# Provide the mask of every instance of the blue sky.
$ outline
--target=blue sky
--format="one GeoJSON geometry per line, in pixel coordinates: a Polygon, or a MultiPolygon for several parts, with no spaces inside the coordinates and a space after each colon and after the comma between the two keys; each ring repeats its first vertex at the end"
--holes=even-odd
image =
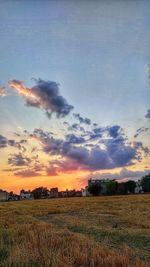
{"type": "MultiPolygon", "coordinates": [[[[11,135],[19,126],[33,133],[35,128],[41,128],[47,132],[50,128],[59,133],[64,120],[55,118],[53,115],[51,121],[46,117],[44,112],[39,109],[32,107],[28,107],[24,105],[24,98],[13,92],[8,85],[8,81],[16,79],[24,82],[25,85],[30,88],[35,85],[33,78],[39,78],[56,82],[60,84],[60,94],[66,99],[69,104],[74,106],[74,112],[89,118],[101,127],[105,127],[115,125],[120,125],[131,140],[136,132],[137,129],[142,127],[149,128],[149,120],[145,116],[147,111],[150,107],[150,86],[148,78],[148,65],[150,62],[150,37],[149,33],[150,23],[150,18],[149,14],[150,6],[150,1],[146,0],[119,1],[115,0],[111,1],[49,1],[33,0],[27,1],[7,0],[0,2],[0,68],[1,72],[0,79],[0,86],[5,86],[8,94],[7,96],[0,99],[1,125],[1,134],[6,135],[11,135]]],[[[142,141],[145,145],[149,146],[148,131],[143,135],[141,135],[139,141],[142,141]]],[[[69,123],[74,120],[73,115],[68,115],[65,119],[69,123]]]]}

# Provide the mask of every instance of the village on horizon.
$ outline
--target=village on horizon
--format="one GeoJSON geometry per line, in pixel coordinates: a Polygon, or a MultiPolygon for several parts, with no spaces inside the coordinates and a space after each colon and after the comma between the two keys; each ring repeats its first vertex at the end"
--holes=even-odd
{"type": "Polygon", "coordinates": [[[88,185],[83,188],[80,190],[74,190],[76,189],[70,190],[66,189],[65,191],[59,191],[57,186],[50,189],[47,189],[47,187],[39,187],[32,190],[23,190],[25,189],[20,190],[20,194],[16,194],[12,192],[9,192],[9,193],[5,190],[0,189],[0,201],[15,201],[20,200],[41,199],[53,198],[70,197],[86,197],[91,196],[110,195],[114,195],[135,194],[146,193],[150,192],[150,174],[143,176],[142,178],[137,181],[131,180],[127,180],[126,182],[118,181],[114,179],[113,180],[107,179],[92,179],[92,178],[88,180],[88,185]]]}

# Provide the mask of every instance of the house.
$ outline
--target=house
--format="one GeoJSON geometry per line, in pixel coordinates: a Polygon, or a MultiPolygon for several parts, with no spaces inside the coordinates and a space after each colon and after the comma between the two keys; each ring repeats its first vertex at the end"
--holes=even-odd
{"type": "Polygon", "coordinates": [[[51,188],[50,191],[50,197],[53,198],[57,198],[58,196],[58,188],[57,187],[55,188],[51,188]]]}
{"type": "Polygon", "coordinates": [[[86,186],[85,189],[81,189],[82,195],[84,197],[91,196],[91,195],[88,190],[88,186],[86,186]]]}
{"type": "Polygon", "coordinates": [[[0,189],[0,201],[7,201],[9,198],[9,193],[6,191],[0,189]]]}
{"type": "Polygon", "coordinates": [[[9,194],[9,199],[7,200],[12,201],[16,201],[20,200],[20,196],[16,194],[11,191],[9,194]]]}
{"type": "Polygon", "coordinates": [[[24,199],[28,200],[33,198],[33,196],[30,191],[26,191],[22,189],[20,192],[20,199],[22,200],[26,200],[24,199]]]}
{"type": "Polygon", "coordinates": [[[136,184],[136,188],[135,186],[134,192],[135,194],[142,193],[143,193],[143,189],[141,185],[140,186],[140,181],[137,181],[136,184]]]}

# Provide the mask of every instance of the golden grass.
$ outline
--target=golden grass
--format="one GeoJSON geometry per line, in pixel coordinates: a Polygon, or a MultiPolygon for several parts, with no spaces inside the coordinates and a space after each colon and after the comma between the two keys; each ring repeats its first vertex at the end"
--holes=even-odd
{"type": "Polygon", "coordinates": [[[150,195],[135,195],[131,196],[103,197],[76,198],[40,200],[13,202],[0,204],[0,267],[14,266],[17,267],[23,266],[28,267],[32,266],[37,267],[99,267],[146,267],[150,266],[150,195]]]}

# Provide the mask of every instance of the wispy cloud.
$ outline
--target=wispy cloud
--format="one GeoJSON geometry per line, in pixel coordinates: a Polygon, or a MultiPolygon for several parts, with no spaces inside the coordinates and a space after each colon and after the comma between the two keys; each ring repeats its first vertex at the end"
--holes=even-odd
{"type": "Polygon", "coordinates": [[[135,134],[134,137],[135,138],[136,138],[143,133],[147,132],[149,129],[150,128],[145,127],[141,127],[137,129],[135,134]]]}
{"type": "Polygon", "coordinates": [[[5,87],[0,87],[0,97],[3,97],[7,95],[5,89],[5,87]]]}
{"type": "Polygon", "coordinates": [[[74,113],[73,116],[78,120],[80,120],[78,121],[82,124],[90,125],[91,124],[91,120],[88,118],[84,118],[78,113],[74,113]]]}
{"type": "Polygon", "coordinates": [[[22,177],[31,177],[40,176],[42,175],[38,172],[31,169],[27,169],[25,170],[21,170],[14,173],[14,175],[22,177]]]}

